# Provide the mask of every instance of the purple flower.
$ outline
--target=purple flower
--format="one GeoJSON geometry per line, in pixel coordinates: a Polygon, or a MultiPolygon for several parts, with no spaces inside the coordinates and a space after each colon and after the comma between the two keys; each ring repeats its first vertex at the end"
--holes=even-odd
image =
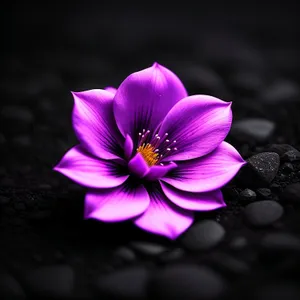
{"type": "Polygon", "coordinates": [[[54,169],[88,189],[85,199],[85,218],[91,218],[106,222],[116,222],[131,219],[139,227],[150,232],[174,239],[188,228],[193,223],[193,211],[207,211],[226,206],[220,188],[233,178],[245,162],[234,147],[223,141],[230,130],[232,119],[231,102],[225,102],[212,96],[202,95],[188,96],[183,84],[175,74],[163,66],[156,63],[151,67],[132,74],[125,79],[117,89],[110,87],[105,90],[91,90],[74,93],[73,127],[80,143],[68,151],[54,169]]]}

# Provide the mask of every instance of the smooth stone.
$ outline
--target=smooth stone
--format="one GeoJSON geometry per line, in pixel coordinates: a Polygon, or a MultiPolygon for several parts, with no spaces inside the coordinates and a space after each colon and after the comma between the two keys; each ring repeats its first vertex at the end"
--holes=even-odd
{"type": "Polygon", "coordinates": [[[247,220],[251,225],[260,227],[261,226],[266,226],[270,225],[275,222],[281,218],[284,212],[283,207],[278,203],[274,201],[269,200],[265,200],[263,201],[259,201],[249,204],[245,207],[244,213],[246,217],[247,220]]]}
{"type": "Polygon", "coordinates": [[[5,205],[9,203],[10,201],[10,199],[8,197],[4,196],[0,196],[0,203],[3,205],[5,205]]]}
{"type": "Polygon", "coordinates": [[[242,201],[247,202],[251,202],[256,200],[256,194],[253,190],[249,189],[244,189],[239,195],[239,197],[242,201]]]}
{"type": "Polygon", "coordinates": [[[164,246],[159,244],[156,244],[147,242],[133,241],[135,242],[131,242],[130,245],[133,249],[142,254],[150,256],[154,256],[159,255],[168,250],[169,249],[164,246]]]}
{"type": "Polygon", "coordinates": [[[300,251],[300,239],[297,237],[289,233],[285,233],[280,232],[276,233],[271,233],[267,234],[262,238],[260,243],[262,247],[263,248],[268,250],[281,251],[300,251]]]}
{"type": "Polygon", "coordinates": [[[273,152],[277,153],[280,157],[281,158],[286,153],[290,151],[297,151],[294,147],[288,144],[271,144],[265,147],[265,151],[272,152],[273,152]]]}
{"type": "Polygon", "coordinates": [[[24,283],[26,284],[26,288],[32,296],[43,297],[62,298],[66,298],[71,297],[74,287],[74,273],[70,266],[64,265],[57,265],[53,266],[41,267],[26,273],[24,279],[24,283]]]}
{"type": "Polygon", "coordinates": [[[254,93],[258,92],[262,87],[264,83],[264,78],[257,73],[258,72],[253,72],[241,71],[243,72],[238,72],[234,73],[232,77],[230,78],[230,82],[233,87],[239,89],[239,91],[253,94],[254,93]]]}
{"type": "Polygon", "coordinates": [[[225,229],[220,224],[215,221],[211,220],[206,220],[198,222],[192,225],[183,236],[181,240],[183,246],[190,250],[194,251],[201,250],[207,250],[213,248],[221,242],[225,236],[225,229]]]}
{"type": "Polygon", "coordinates": [[[95,283],[95,288],[97,293],[99,297],[109,297],[115,299],[146,299],[146,287],[148,280],[149,275],[148,270],[143,267],[130,267],[132,268],[121,269],[123,270],[113,272],[97,279],[95,283]]]}
{"type": "Polygon", "coordinates": [[[271,85],[265,88],[262,92],[260,96],[260,99],[262,99],[264,103],[271,104],[285,103],[288,102],[298,100],[298,99],[300,95],[300,90],[297,84],[291,81],[285,80],[278,80],[271,85]]]}
{"type": "Polygon", "coordinates": [[[11,275],[7,273],[4,273],[2,269],[0,275],[0,298],[3,299],[25,299],[26,297],[24,292],[21,286],[15,278],[11,275]]]}
{"type": "Polygon", "coordinates": [[[209,268],[208,267],[184,264],[174,264],[176,265],[171,265],[157,271],[150,280],[148,287],[149,294],[152,299],[174,299],[197,300],[207,300],[218,299],[222,296],[226,289],[226,285],[222,277],[217,273],[209,268]]]}
{"type": "Polygon", "coordinates": [[[238,237],[233,238],[229,244],[230,248],[234,250],[240,250],[246,247],[248,243],[246,238],[242,236],[238,236],[238,237]]]}
{"type": "Polygon", "coordinates": [[[126,247],[123,246],[118,248],[114,251],[114,256],[120,258],[125,261],[130,262],[134,261],[136,260],[136,256],[134,252],[130,249],[126,247]]]}
{"type": "Polygon", "coordinates": [[[291,162],[297,161],[300,161],[300,152],[298,150],[294,149],[295,150],[291,150],[284,153],[281,158],[283,162],[284,161],[291,162]]]}
{"type": "Polygon", "coordinates": [[[162,254],[159,258],[160,261],[166,263],[174,261],[179,259],[183,257],[185,253],[185,251],[181,248],[176,248],[169,251],[162,253],[162,254]]]}
{"type": "Polygon", "coordinates": [[[286,186],[280,196],[281,199],[287,202],[290,202],[296,204],[300,204],[300,182],[296,182],[298,183],[293,183],[286,186]]]}
{"type": "Polygon", "coordinates": [[[263,182],[267,183],[271,183],[277,174],[280,164],[280,159],[278,154],[274,152],[264,152],[252,156],[248,159],[247,160],[247,164],[246,166],[252,170],[263,182]]]}
{"type": "Polygon", "coordinates": [[[266,200],[266,199],[270,199],[272,195],[271,190],[268,188],[260,188],[256,190],[257,196],[258,194],[259,199],[266,200]]]}
{"type": "Polygon", "coordinates": [[[244,274],[249,272],[250,270],[249,266],[243,261],[225,253],[214,253],[211,258],[211,262],[221,271],[229,272],[236,275],[244,274]]]}
{"type": "Polygon", "coordinates": [[[299,300],[300,298],[300,290],[298,282],[292,282],[289,281],[285,282],[275,282],[270,284],[266,286],[260,287],[254,294],[252,299],[259,300],[276,299],[299,300]]]}
{"type": "Polygon", "coordinates": [[[14,205],[14,209],[18,211],[24,211],[26,208],[25,204],[21,202],[16,202],[14,205]]]}
{"type": "Polygon", "coordinates": [[[26,148],[31,146],[32,145],[32,141],[30,137],[31,136],[25,135],[18,135],[20,136],[16,136],[12,138],[12,142],[14,146],[18,147],[22,147],[26,148]]]}
{"type": "Polygon", "coordinates": [[[33,123],[34,119],[34,116],[32,112],[29,108],[22,106],[13,105],[9,106],[4,106],[2,109],[0,114],[3,119],[12,121],[16,121],[21,122],[25,124],[29,124],[33,123]]]}
{"type": "Polygon", "coordinates": [[[231,135],[238,140],[244,142],[249,142],[249,138],[257,142],[264,142],[269,139],[272,135],[275,129],[275,124],[271,121],[265,119],[253,118],[251,119],[245,119],[233,122],[231,129],[230,134],[231,135]]]}

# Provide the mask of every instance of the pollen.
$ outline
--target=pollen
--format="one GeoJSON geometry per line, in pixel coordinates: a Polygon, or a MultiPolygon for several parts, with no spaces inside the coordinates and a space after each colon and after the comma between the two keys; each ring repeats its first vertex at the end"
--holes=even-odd
{"type": "Polygon", "coordinates": [[[153,166],[154,165],[158,162],[159,158],[159,155],[156,150],[155,147],[148,143],[143,143],[142,145],[137,148],[137,152],[141,154],[149,166],[153,166]]]}

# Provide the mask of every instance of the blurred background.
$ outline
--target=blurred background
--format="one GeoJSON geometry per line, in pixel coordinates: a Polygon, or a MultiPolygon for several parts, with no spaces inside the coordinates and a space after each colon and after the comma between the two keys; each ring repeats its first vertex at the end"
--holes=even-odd
{"type": "MultiPolygon", "coordinates": [[[[137,3],[110,1],[6,1],[1,3],[0,16],[1,27],[0,118],[0,235],[4,247],[0,247],[0,264],[7,264],[6,268],[16,274],[21,270],[40,265],[67,262],[76,271],[78,284],[74,289],[82,296],[88,294],[89,288],[87,283],[96,270],[115,270],[112,266],[103,267],[102,263],[111,253],[110,245],[125,244],[133,238],[143,238],[164,244],[165,240],[142,233],[129,225],[107,225],[83,222],[82,217],[84,190],[64,177],[53,172],[52,168],[69,148],[77,143],[71,124],[71,115],[73,100],[70,92],[113,86],[117,87],[129,74],[152,65],[155,61],[174,71],[183,82],[190,94],[209,94],[233,103],[234,122],[244,121],[235,125],[228,139],[240,152],[245,159],[260,151],[269,143],[289,144],[300,149],[300,73],[300,47],[299,43],[300,23],[297,1],[212,1],[183,1],[166,3],[162,1],[141,1],[137,3]]],[[[258,250],[241,242],[246,249],[242,254],[242,263],[230,262],[233,275],[231,290],[245,287],[239,282],[260,286],[262,278],[273,276],[272,267],[276,263],[264,264],[258,257],[258,250]],[[250,282],[242,276],[250,270],[254,270],[250,282]]],[[[240,220],[240,212],[246,204],[238,200],[240,190],[231,189],[227,196],[233,201],[225,212],[209,215],[223,225],[229,237],[234,236],[237,232],[255,242],[261,232],[248,230],[240,220]]],[[[289,164],[278,176],[279,183],[272,192],[300,179],[300,167],[289,164]]],[[[282,264],[278,274],[295,272],[299,259],[282,264]]],[[[288,224],[300,233],[299,220],[292,221],[287,216],[288,224]]],[[[60,280],[65,288],[67,275],[59,269],[60,280]]],[[[252,299],[272,299],[272,288],[265,297],[252,299]]],[[[55,272],[49,277],[48,284],[56,276],[55,272]]]]}

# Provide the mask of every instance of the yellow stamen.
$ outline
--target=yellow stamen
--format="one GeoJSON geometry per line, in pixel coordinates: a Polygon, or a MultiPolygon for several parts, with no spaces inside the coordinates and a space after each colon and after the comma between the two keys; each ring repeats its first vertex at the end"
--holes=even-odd
{"type": "Polygon", "coordinates": [[[148,144],[143,143],[142,145],[137,148],[137,152],[141,153],[141,154],[149,166],[152,166],[156,164],[159,158],[159,154],[155,152],[155,149],[151,144],[147,143],[148,144]]]}

